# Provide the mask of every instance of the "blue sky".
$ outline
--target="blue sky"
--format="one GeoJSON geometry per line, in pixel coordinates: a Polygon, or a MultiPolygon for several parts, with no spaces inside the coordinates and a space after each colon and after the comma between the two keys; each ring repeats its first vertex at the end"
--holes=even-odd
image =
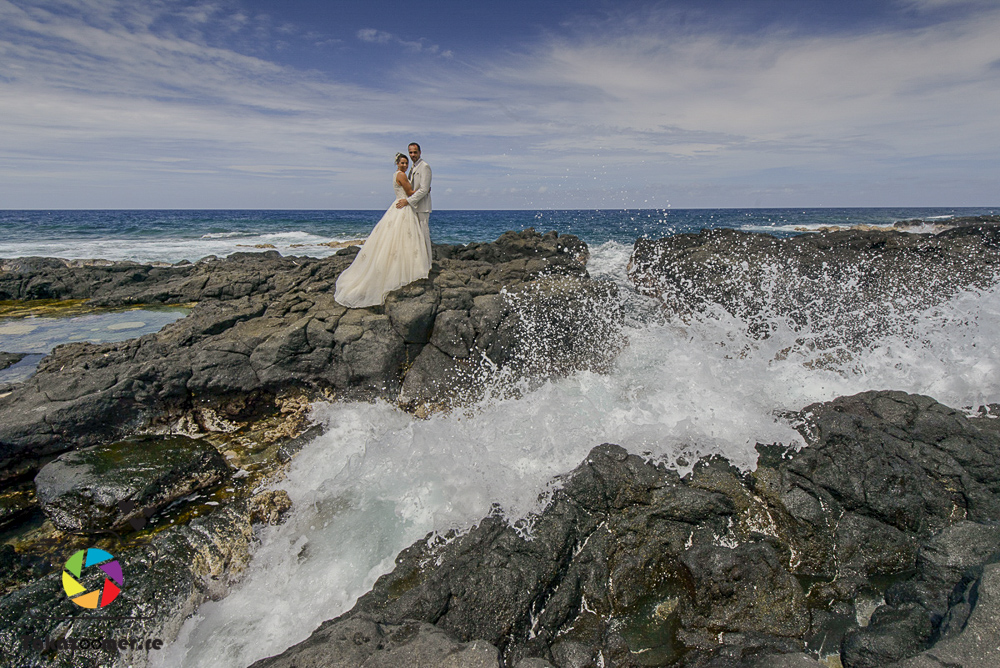
{"type": "Polygon", "coordinates": [[[229,208],[380,209],[388,205],[393,154],[417,139],[434,171],[434,205],[440,209],[882,206],[987,206],[1000,204],[1000,0],[742,0],[434,2],[266,0],[0,0],[0,208],[229,208]]]}

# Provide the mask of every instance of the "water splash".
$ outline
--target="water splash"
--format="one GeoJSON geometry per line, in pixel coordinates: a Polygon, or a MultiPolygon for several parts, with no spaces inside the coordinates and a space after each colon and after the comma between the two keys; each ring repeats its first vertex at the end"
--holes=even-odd
{"type": "Polygon", "coordinates": [[[863,390],[890,388],[928,394],[951,406],[974,406],[1000,398],[1000,292],[994,287],[960,290],[937,305],[894,309],[852,309],[850,332],[874,331],[867,340],[838,341],[822,317],[800,321],[780,315],[784,305],[762,303],[768,334],[760,337],[751,319],[715,306],[682,317],[663,312],[657,301],[631,292],[624,274],[630,247],[612,242],[593,249],[590,272],[620,285],[623,297],[625,347],[604,374],[590,369],[527,387],[517,396],[491,396],[470,408],[418,420],[388,404],[316,404],[313,417],[328,430],[300,452],[282,484],[295,504],[285,525],[264,529],[253,563],[225,600],[204,604],[160,659],[162,666],[242,667],[305,639],[323,621],[343,613],[390,568],[398,551],[430,534],[467,529],[499,505],[512,522],[544,506],[554,476],[574,468],[594,445],[610,441],[686,468],[701,454],[722,454],[744,469],[754,466],[756,442],[800,443],[798,433],[774,414],[863,390]]]}

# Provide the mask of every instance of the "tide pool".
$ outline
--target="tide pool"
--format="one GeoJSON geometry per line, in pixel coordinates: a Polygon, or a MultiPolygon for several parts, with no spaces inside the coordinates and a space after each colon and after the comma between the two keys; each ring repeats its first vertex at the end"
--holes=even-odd
{"type": "Polygon", "coordinates": [[[0,352],[26,355],[21,361],[0,371],[0,385],[23,381],[33,373],[40,359],[59,345],[84,341],[99,343],[122,341],[158,331],[166,325],[187,315],[191,308],[182,306],[148,306],[125,309],[95,309],[78,300],[63,302],[45,300],[36,302],[8,302],[0,305],[0,352]]]}

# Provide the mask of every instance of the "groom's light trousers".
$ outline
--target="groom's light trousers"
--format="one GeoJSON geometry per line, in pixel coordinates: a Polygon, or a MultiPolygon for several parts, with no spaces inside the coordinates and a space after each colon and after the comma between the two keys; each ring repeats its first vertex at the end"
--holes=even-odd
{"type": "Polygon", "coordinates": [[[425,242],[429,258],[433,261],[433,253],[430,239],[429,226],[429,222],[430,212],[417,212],[417,216],[420,227],[420,232],[425,242]]]}

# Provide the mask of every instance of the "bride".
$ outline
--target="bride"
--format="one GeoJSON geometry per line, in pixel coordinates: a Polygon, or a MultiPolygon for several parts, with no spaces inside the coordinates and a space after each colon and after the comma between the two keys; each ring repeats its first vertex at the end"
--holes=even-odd
{"type": "MultiPolygon", "coordinates": [[[[373,229],[351,266],[342,272],[336,283],[335,300],[343,306],[358,308],[382,304],[388,293],[411,282],[428,276],[432,259],[429,255],[430,244],[423,239],[417,216],[412,206],[397,208],[394,202],[373,229]]],[[[393,176],[393,185],[396,201],[412,195],[414,191],[406,175],[409,159],[403,153],[396,153],[396,171],[393,176]]]]}

